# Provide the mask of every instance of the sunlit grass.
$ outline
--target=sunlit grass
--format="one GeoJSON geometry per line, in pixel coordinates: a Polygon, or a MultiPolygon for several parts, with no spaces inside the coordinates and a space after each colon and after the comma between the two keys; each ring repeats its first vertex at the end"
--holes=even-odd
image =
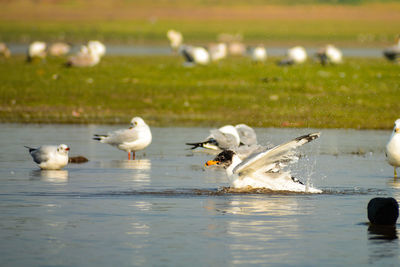
{"type": "Polygon", "coordinates": [[[399,116],[397,103],[400,95],[400,66],[392,64],[381,59],[347,59],[343,65],[323,67],[312,61],[300,66],[278,67],[272,58],[264,65],[253,64],[248,58],[232,58],[211,65],[186,68],[182,66],[182,58],[173,56],[131,57],[116,57],[106,56],[99,65],[92,68],[67,68],[63,66],[64,59],[49,58],[46,62],[31,64],[25,63],[23,57],[15,57],[8,60],[0,59],[0,90],[1,102],[0,121],[7,122],[115,123],[128,121],[134,115],[141,115],[155,125],[216,125],[244,122],[254,126],[294,127],[387,128],[392,126],[394,120],[399,116]]]}

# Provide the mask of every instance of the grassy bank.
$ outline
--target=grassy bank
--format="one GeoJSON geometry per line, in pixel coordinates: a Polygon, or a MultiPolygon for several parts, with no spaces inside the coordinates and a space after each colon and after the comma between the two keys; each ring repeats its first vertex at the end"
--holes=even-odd
{"type": "MultiPolygon", "coordinates": [[[[90,1],[40,1],[19,0],[0,3],[0,41],[26,43],[36,40],[53,41],[84,42],[90,39],[98,39],[107,43],[140,44],[167,44],[166,31],[171,28],[181,30],[187,43],[206,43],[217,40],[217,36],[224,32],[243,35],[244,41],[251,44],[264,43],[270,46],[282,44],[290,45],[294,44],[313,45],[323,44],[329,42],[341,46],[386,46],[393,43],[400,27],[400,3],[377,3],[369,1],[365,4],[353,5],[325,5],[331,1],[300,1],[298,5],[277,5],[277,1],[222,1],[160,1],[156,4],[152,1],[90,1]]],[[[344,3],[359,3],[362,1],[340,1],[344,3]]]]}
{"type": "Polygon", "coordinates": [[[0,89],[1,103],[0,122],[57,123],[126,123],[135,115],[143,116],[152,125],[214,125],[245,123],[253,126],[268,127],[366,128],[391,128],[395,119],[399,116],[398,101],[400,94],[399,74],[400,66],[391,64],[383,59],[347,59],[343,65],[323,67],[312,61],[300,66],[278,67],[272,58],[265,65],[255,65],[247,58],[233,58],[214,64],[192,68],[183,67],[181,58],[177,56],[137,57],[116,57],[106,56],[99,65],[92,68],[67,68],[63,66],[64,59],[48,58],[46,62],[26,64],[23,57],[14,57],[8,60],[0,59],[0,89]]]}

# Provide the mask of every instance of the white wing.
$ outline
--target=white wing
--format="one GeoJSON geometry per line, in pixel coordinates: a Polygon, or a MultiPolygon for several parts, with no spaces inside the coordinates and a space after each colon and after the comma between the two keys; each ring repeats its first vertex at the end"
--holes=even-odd
{"type": "Polygon", "coordinates": [[[259,170],[268,165],[272,165],[282,163],[293,160],[293,150],[298,147],[311,141],[319,137],[321,133],[314,133],[298,137],[293,140],[283,144],[276,146],[273,148],[263,152],[253,154],[247,158],[233,169],[233,173],[241,174],[246,173],[259,171],[259,170]]]}
{"type": "Polygon", "coordinates": [[[136,141],[138,138],[138,134],[136,130],[128,129],[123,129],[125,130],[120,130],[110,133],[108,137],[104,138],[102,141],[105,143],[113,145],[118,145],[124,143],[136,141]]]}

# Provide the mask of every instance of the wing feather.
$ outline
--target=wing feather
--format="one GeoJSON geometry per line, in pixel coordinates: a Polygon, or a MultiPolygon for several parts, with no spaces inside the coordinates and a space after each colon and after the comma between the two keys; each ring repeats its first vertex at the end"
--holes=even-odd
{"type": "Polygon", "coordinates": [[[288,142],[274,147],[265,151],[257,153],[251,155],[233,169],[233,173],[241,174],[249,172],[255,172],[266,166],[272,166],[277,163],[283,163],[283,165],[289,161],[296,159],[294,155],[294,149],[315,139],[319,137],[321,133],[313,133],[298,137],[288,142]]]}

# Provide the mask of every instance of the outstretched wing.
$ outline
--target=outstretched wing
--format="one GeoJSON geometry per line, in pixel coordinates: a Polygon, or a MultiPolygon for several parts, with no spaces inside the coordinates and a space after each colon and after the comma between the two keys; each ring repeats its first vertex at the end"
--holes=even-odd
{"type": "Polygon", "coordinates": [[[285,163],[292,160],[294,156],[293,150],[300,146],[309,142],[319,137],[321,133],[313,133],[311,134],[305,135],[298,137],[293,140],[283,144],[274,147],[270,149],[263,152],[253,154],[247,158],[237,166],[234,168],[233,172],[239,174],[249,172],[254,172],[259,170],[268,165],[274,164],[285,163]]]}

